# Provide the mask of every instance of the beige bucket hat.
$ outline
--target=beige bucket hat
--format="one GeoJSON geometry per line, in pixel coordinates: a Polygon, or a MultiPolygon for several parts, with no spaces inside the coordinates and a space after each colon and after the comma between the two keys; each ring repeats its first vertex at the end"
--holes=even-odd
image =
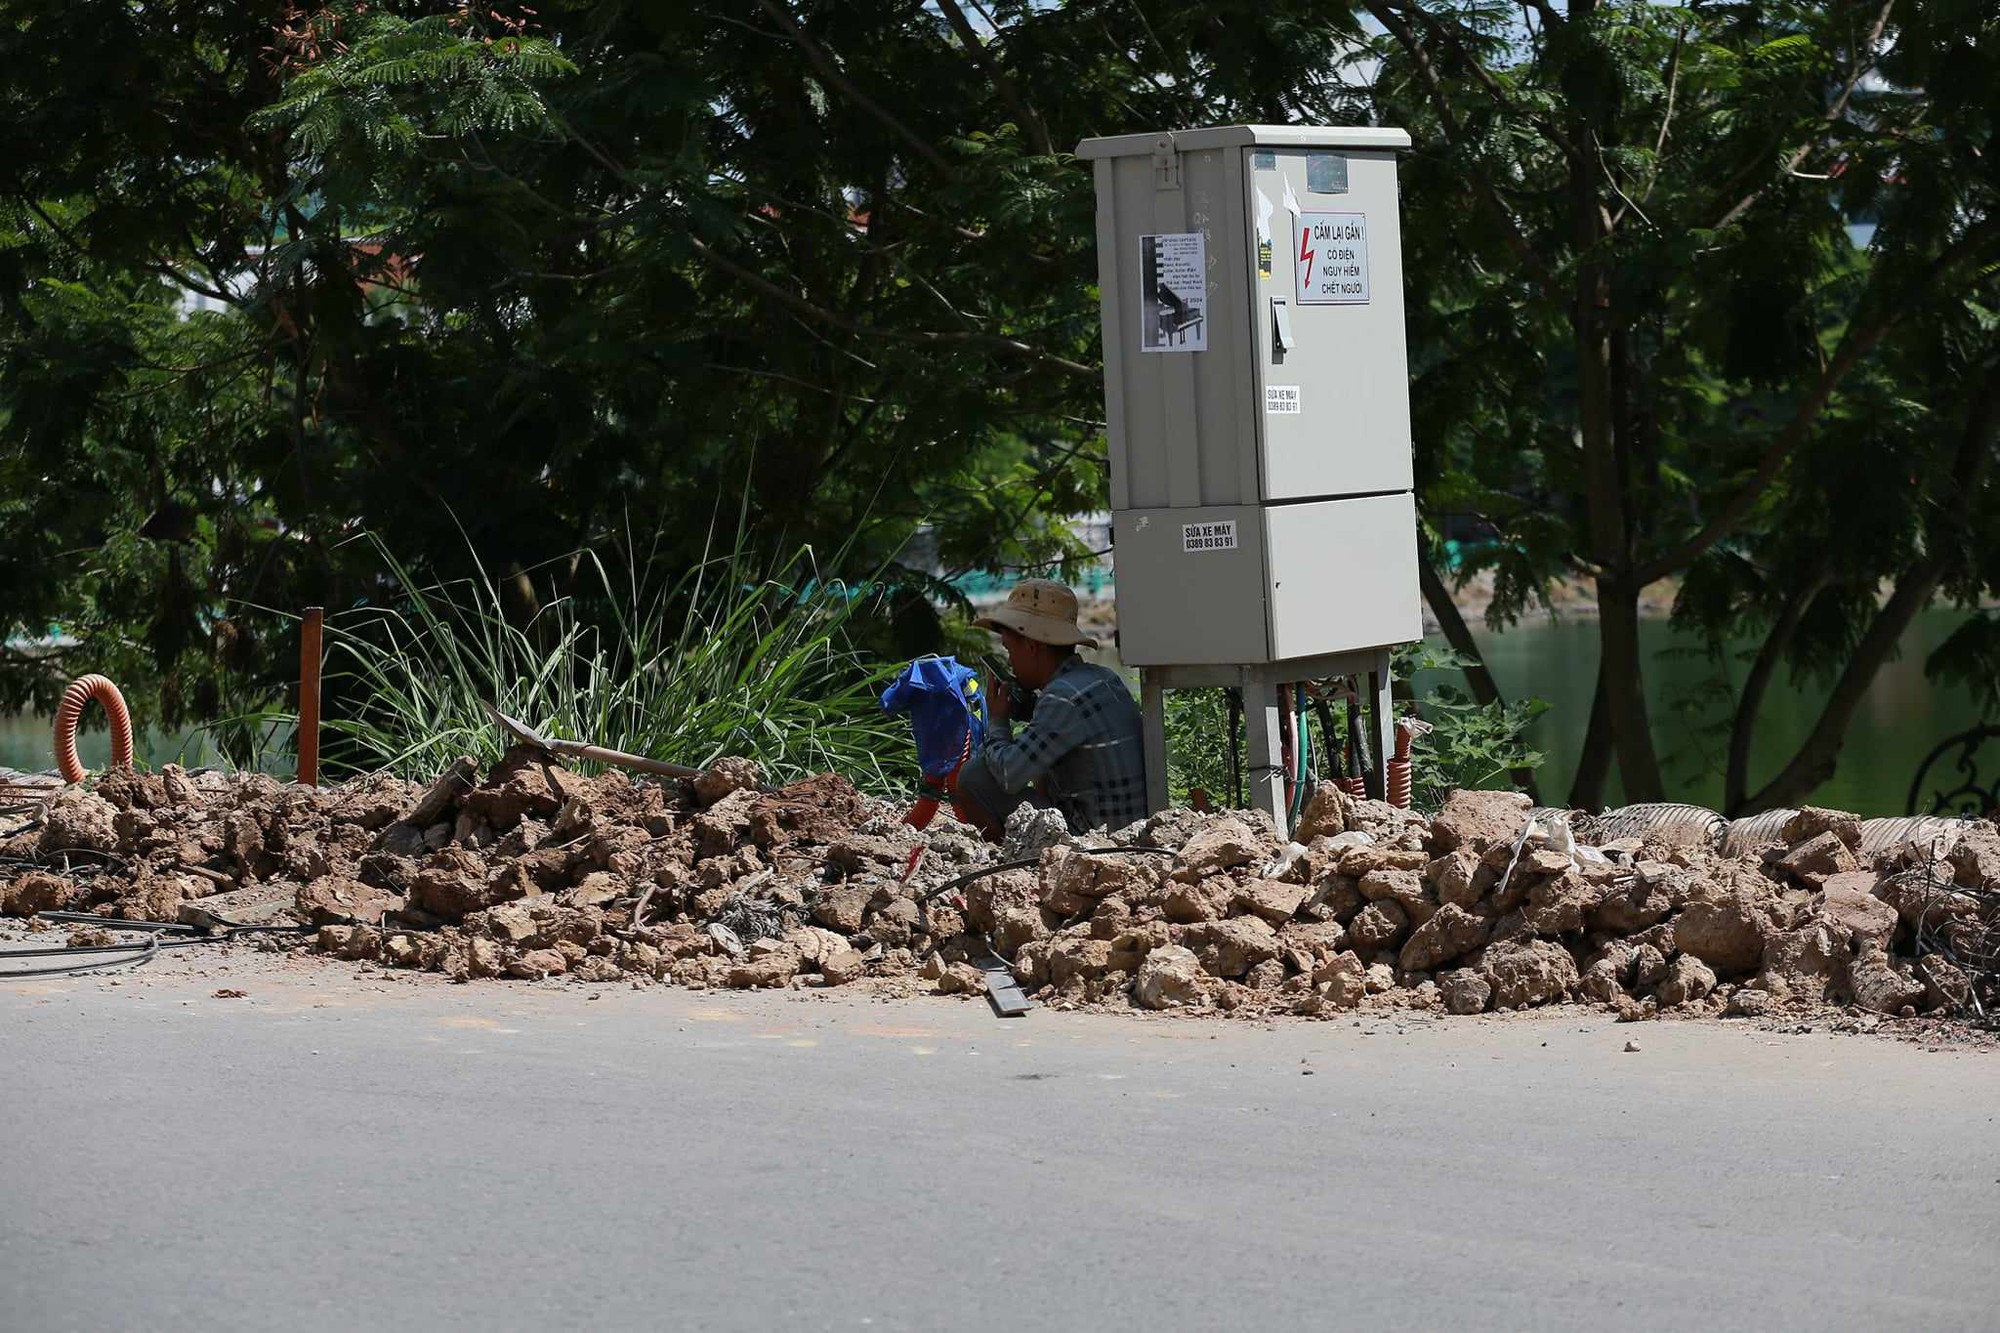
{"type": "Polygon", "coordinates": [[[1054,646],[1098,646],[1097,640],[1083,633],[1078,625],[1078,601],[1073,591],[1061,583],[1044,579],[1029,579],[1019,583],[1010,592],[1004,605],[974,620],[975,627],[992,630],[1011,629],[1034,641],[1054,646]]]}

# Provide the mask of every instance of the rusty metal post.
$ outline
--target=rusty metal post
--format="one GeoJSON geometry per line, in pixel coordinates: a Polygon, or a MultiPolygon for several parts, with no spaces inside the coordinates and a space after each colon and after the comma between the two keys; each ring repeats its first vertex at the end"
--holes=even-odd
{"type": "Polygon", "coordinates": [[[297,739],[298,763],[298,784],[316,788],[319,750],[323,608],[310,606],[305,612],[302,627],[297,739]]]}

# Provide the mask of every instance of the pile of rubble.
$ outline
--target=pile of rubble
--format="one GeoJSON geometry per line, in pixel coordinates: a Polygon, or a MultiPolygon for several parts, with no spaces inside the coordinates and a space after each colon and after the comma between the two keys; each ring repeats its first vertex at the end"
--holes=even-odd
{"type": "Polygon", "coordinates": [[[873,977],[950,992],[983,992],[987,967],[1005,962],[1028,992],[1058,1003],[1312,1015],[1380,1005],[1473,1014],[1567,1001],[1598,1002],[1631,1019],[1671,1010],[1751,1015],[1835,1003],[1887,1014],[1991,1011],[2000,977],[1950,960],[1988,958],[2000,931],[2000,833],[1988,822],[1955,825],[1950,845],[1901,846],[1863,860],[1860,820],[1834,811],[1799,810],[1762,845],[1722,856],[1710,839],[1667,831],[1582,846],[1562,818],[1507,792],[1456,792],[1433,818],[1321,787],[1290,843],[1259,816],[1170,811],[1119,832],[1074,840],[1051,814],[1019,811],[998,850],[946,819],[922,833],[836,775],[766,789],[754,765],[735,760],[690,783],[576,774],[524,747],[481,776],[466,759],[427,787],[380,777],[319,791],[252,776],[118,770],[55,797],[35,825],[0,843],[0,911],[18,915],[65,908],[132,920],[297,920],[315,948],[346,958],[470,977],[658,981],[697,987],[837,986],[873,977]]]}

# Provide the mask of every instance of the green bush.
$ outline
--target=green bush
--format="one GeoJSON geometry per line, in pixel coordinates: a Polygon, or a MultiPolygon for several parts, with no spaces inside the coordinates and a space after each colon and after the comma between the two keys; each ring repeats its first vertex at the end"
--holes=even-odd
{"type": "MultiPolygon", "coordinates": [[[[1515,774],[1533,772],[1545,757],[1526,742],[1527,729],[1549,706],[1538,698],[1482,707],[1455,685],[1440,683],[1429,688],[1410,710],[1433,726],[1413,746],[1413,805],[1434,810],[1453,788],[1501,788],[1515,786],[1515,774]]],[[[1230,763],[1230,708],[1226,689],[1169,691],[1166,702],[1170,794],[1174,804],[1186,804],[1191,789],[1203,788],[1218,807],[1236,801],[1230,763]]],[[[1331,776],[1345,743],[1345,704],[1331,706],[1337,736],[1327,737],[1316,713],[1308,711],[1309,753],[1315,780],[1331,776]]],[[[1398,680],[1409,680],[1420,674],[1459,670],[1467,663],[1459,654],[1418,643],[1397,651],[1393,669],[1398,680]]],[[[1245,740],[1239,715],[1236,726],[1239,762],[1245,740]]]]}
{"type": "MultiPolygon", "coordinates": [[[[1435,811],[1451,789],[1514,788],[1517,773],[1531,773],[1543,763],[1545,755],[1529,746],[1525,735],[1532,722],[1550,707],[1539,697],[1481,706],[1458,686],[1440,682],[1429,689],[1418,703],[1416,713],[1434,729],[1418,739],[1412,753],[1413,806],[1435,811]]],[[[1461,654],[1420,642],[1397,650],[1393,668],[1398,679],[1413,679],[1419,672],[1460,671],[1470,663],[1461,654]]]]}
{"type": "Polygon", "coordinates": [[[881,713],[877,694],[893,668],[854,650],[846,634],[861,599],[844,584],[819,578],[809,549],[760,577],[741,552],[705,562],[666,586],[653,587],[643,570],[610,572],[587,550],[577,557],[593,572],[595,602],[613,608],[607,623],[587,623],[575,597],[556,597],[524,622],[507,614],[499,583],[481,569],[476,577],[443,585],[421,585],[378,540],[381,557],[401,594],[394,606],[368,607],[328,618],[328,692],[359,702],[326,720],[329,763],[361,772],[382,769],[417,778],[437,773],[460,753],[492,761],[506,746],[480,706],[486,702],[547,734],[699,767],[727,754],[753,757],[778,781],[830,769],[882,794],[908,790],[916,767],[906,725],[881,713]]]}
{"type": "Polygon", "coordinates": [[[1166,696],[1165,727],[1168,745],[1170,799],[1174,805],[1187,805],[1191,789],[1205,789],[1216,808],[1232,805],[1236,799],[1229,763],[1229,707],[1227,690],[1217,688],[1168,691],[1166,696]]]}

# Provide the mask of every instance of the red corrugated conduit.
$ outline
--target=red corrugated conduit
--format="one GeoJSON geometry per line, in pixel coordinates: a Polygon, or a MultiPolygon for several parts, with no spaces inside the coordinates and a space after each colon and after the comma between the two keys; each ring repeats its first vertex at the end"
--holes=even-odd
{"type": "Polygon", "coordinates": [[[76,731],[81,712],[90,700],[96,699],[108,715],[112,736],[112,765],[130,765],[133,760],[133,737],[129,712],[119,689],[109,678],[93,674],[79,678],[68,687],[59,704],[54,725],[54,754],[59,772],[67,783],[81,782],[87,774],[76,752],[76,731]]]}

